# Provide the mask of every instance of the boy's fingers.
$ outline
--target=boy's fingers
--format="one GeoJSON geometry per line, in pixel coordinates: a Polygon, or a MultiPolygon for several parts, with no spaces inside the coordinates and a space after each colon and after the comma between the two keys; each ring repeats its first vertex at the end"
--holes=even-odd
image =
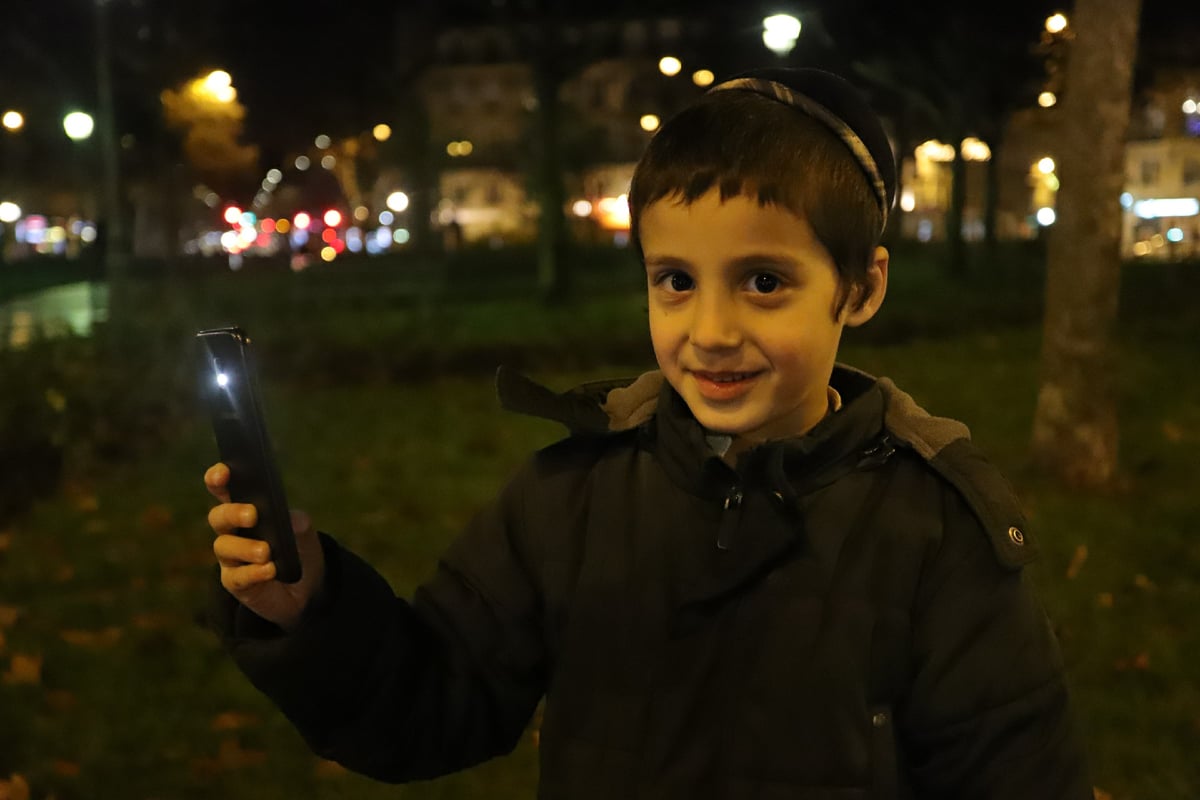
{"type": "Polygon", "coordinates": [[[229,468],[223,463],[216,463],[206,471],[204,478],[206,487],[211,494],[223,503],[228,503],[230,499],[228,490],[229,468]]]}
{"type": "Polygon", "coordinates": [[[221,572],[221,581],[223,586],[231,592],[243,591],[257,585],[275,579],[275,566],[272,561],[265,564],[254,564],[235,567],[222,567],[221,572]]]}
{"type": "Polygon", "coordinates": [[[255,507],[251,504],[222,503],[211,508],[208,514],[208,524],[219,535],[231,533],[235,529],[252,527],[258,518],[255,507]]]}
{"type": "Polygon", "coordinates": [[[270,548],[267,543],[259,540],[233,535],[226,534],[218,536],[214,541],[212,549],[222,567],[234,567],[246,564],[266,564],[270,558],[270,548]]]}

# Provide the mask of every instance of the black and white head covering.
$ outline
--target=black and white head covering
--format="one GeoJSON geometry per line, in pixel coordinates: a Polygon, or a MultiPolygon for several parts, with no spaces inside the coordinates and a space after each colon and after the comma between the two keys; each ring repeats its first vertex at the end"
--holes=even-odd
{"type": "Polygon", "coordinates": [[[740,90],[752,91],[795,108],[826,125],[848,148],[862,168],[879,205],[884,227],[894,203],[897,181],[895,157],[889,140],[878,117],[858,90],[846,80],[830,72],[811,68],[790,69],[774,68],[749,71],[713,86],[709,91],[740,90]]]}

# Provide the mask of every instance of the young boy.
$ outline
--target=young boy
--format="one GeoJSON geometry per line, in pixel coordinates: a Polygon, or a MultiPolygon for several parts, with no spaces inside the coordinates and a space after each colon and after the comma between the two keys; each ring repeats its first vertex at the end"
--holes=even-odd
{"type": "Polygon", "coordinates": [[[223,588],[214,593],[214,623],[239,666],[288,716],[318,754],[385,781],[407,781],[455,771],[511,750],[544,697],[539,796],[547,798],[1089,798],[1092,794],[1053,635],[1021,571],[1035,550],[1010,489],[972,446],[962,424],[927,415],[891,383],[834,363],[842,329],[869,321],[886,295],[889,255],[877,245],[896,192],[894,156],[880,123],[849,84],[825,72],[768,70],[720,84],[661,128],[637,167],[630,194],[633,232],[647,275],[650,333],[660,370],[629,382],[595,383],[558,396],[502,369],[497,381],[504,406],[566,422],[572,435],[536,454],[444,556],[435,575],[406,603],[366,563],[295,514],[305,578],[295,586],[278,583],[265,544],[235,534],[254,520],[254,507],[228,503],[225,466],[210,468],[205,483],[221,502],[210,514],[223,588]]]}

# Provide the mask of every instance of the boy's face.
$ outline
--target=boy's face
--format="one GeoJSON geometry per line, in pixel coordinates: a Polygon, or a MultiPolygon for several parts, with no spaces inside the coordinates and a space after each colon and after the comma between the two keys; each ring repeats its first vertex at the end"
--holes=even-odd
{"type": "Polygon", "coordinates": [[[715,188],[687,206],[670,197],[648,205],[640,219],[640,234],[647,274],[650,331],[656,357],[663,374],[705,428],[758,441],[800,435],[817,423],[828,411],[827,387],[844,325],[859,325],[875,314],[886,286],[887,253],[880,247],[867,279],[878,288],[861,310],[834,314],[839,285],[835,264],[806,221],[783,208],[759,205],[756,200],[738,195],[722,202],[715,188]]]}

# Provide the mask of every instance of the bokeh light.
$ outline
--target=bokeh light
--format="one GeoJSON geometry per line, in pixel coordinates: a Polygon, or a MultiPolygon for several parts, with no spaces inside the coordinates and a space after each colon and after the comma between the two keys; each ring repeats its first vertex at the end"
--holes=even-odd
{"type": "Polygon", "coordinates": [[[9,110],[4,113],[2,119],[2,123],[5,128],[11,131],[16,131],[21,129],[24,124],[24,120],[23,115],[14,110],[9,110]]]}
{"type": "Polygon", "coordinates": [[[80,111],[74,111],[67,114],[63,120],[63,128],[69,138],[75,141],[80,141],[88,138],[92,135],[94,128],[94,119],[87,113],[80,111]]]}
{"type": "Polygon", "coordinates": [[[693,83],[697,86],[702,88],[710,86],[714,82],[715,78],[713,71],[705,69],[701,69],[694,72],[692,76],[693,83]]]}
{"type": "Polygon", "coordinates": [[[389,125],[380,123],[373,128],[373,135],[376,140],[380,142],[384,142],[391,138],[392,130],[389,125]]]}
{"type": "Polygon", "coordinates": [[[405,211],[409,207],[410,200],[407,194],[401,191],[397,191],[389,194],[386,200],[386,204],[391,211],[398,213],[405,211]]]}
{"type": "Polygon", "coordinates": [[[681,71],[682,67],[681,61],[677,58],[672,56],[667,56],[660,59],[658,66],[661,73],[669,77],[675,76],[681,71]]]}
{"type": "Polygon", "coordinates": [[[644,131],[651,132],[657,130],[660,125],[660,120],[658,116],[653,114],[646,114],[641,117],[639,124],[644,131]]]}

